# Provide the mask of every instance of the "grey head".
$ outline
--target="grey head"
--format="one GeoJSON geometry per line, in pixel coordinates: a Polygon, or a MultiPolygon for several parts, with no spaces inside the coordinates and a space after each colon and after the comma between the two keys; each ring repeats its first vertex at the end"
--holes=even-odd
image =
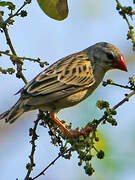
{"type": "Polygon", "coordinates": [[[89,47],[90,48],[85,49],[92,64],[93,68],[93,69],[97,68],[101,67],[100,68],[104,69],[105,72],[111,69],[119,69],[124,71],[128,71],[127,70],[125,62],[124,57],[119,49],[113,45],[109,43],[105,42],[99,42],[94,45],[89,47]]]}

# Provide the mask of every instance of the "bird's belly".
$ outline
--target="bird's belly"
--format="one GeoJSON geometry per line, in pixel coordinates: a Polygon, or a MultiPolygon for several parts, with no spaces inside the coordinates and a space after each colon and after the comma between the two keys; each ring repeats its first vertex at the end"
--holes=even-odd
{"type": "Polygon", "coordinates": [[[87,90],[82,91],[69,96],[53,102],[46,104],[40,105],[40,109],[44,111],[48,111],[50,112],[55,111],[57,112],[64,108],[70,107],[75,105],[79,103],[85,99],[89,96],[88,92],[88,88],[87,90]]]}
{"type": "Polygon", "coordinates": [[[80,92],[79,92],[75,94],[71,95],[56,102],[57,106],[57,107],[59,110],[63,108],[67,108],[68,107],[73,106],[79,103],[85,99],[89,96],[88,91],[89,90],[85,90],[80,92]]]}
{"type": "Polygon", "coordinates": [[[58,100],[56,103],[57,105],[56,106],[58,110],[58,111],[64,108],[65,108],[76,105],[77,104],[84,100],[94,92],[97,87],[100,83],[96,82],[95,84],[94,82],[94,85],[87,89],[74,94],[62,99],[58,100]]]}

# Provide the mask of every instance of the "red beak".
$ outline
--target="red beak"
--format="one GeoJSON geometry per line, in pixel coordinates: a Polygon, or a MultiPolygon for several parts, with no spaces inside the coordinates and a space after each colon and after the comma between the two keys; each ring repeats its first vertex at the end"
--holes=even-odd
{"type": "Polygon", "coordinates": [[[114,63],[113,67],[117,69],[122,70],[127,72],[127,69],[124,57],[121,55],[119,60],[118,61],[114,63]]]}

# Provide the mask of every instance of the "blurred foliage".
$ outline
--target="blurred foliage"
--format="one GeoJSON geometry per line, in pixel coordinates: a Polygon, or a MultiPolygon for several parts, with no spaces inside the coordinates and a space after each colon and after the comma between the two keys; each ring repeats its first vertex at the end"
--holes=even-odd
{"type": "MultiPolygon", "coordinates": [[[[98,139],[100,139],[100,141],[95,141],[95,145],[97,148],[98,149],[103,149],[103,151],[106,151],[108,148],[108,144],[106,139],[98,130],[97,135],[98,139]]],[[[95,150],[94,153],[95,155],[95,150]]]]}
{"type": "Polygon", "coordinates": [[[80,1],[79,6],[78,4],[79,8],[79,9],[82,17],[83,15],[85,19],[93,20],[94,19],[98,17],[98,18],[102,18],[102,17],[106,11],[107,2],[105,0],[99,1],[98,2],[94,0],[90,0],[89,2],[89,0],[85,0],[85,4],[84,1],[80,1]]]}

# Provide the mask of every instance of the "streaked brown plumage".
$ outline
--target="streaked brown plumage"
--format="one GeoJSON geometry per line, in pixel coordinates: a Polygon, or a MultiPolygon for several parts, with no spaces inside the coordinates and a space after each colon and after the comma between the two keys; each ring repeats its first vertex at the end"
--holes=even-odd
{"type": "Polygon", "coordinates": [[[70,138],[71,134],[60,122],[57,118],[57,114],[61,109],[72,106],[77,104],[88,97],[97,87],[103,79],[106,72],[111,69],[119,69],[125,71],[127,71],[126,65],[122,53],[114,46],[108,43],[102,42],[94,45],[84,50],[61,59],[46,69],[38,75],[17,93],[21,93],[21,96],[17,103],[8,111],[0,115],[0,119],[6,118],[6,122],[13,123],[18,117],[22,115],[24,112],[36,109],[40,109],[44,111],[49,111],[51,116],[56,123],[60,126],[70,138]]]}

